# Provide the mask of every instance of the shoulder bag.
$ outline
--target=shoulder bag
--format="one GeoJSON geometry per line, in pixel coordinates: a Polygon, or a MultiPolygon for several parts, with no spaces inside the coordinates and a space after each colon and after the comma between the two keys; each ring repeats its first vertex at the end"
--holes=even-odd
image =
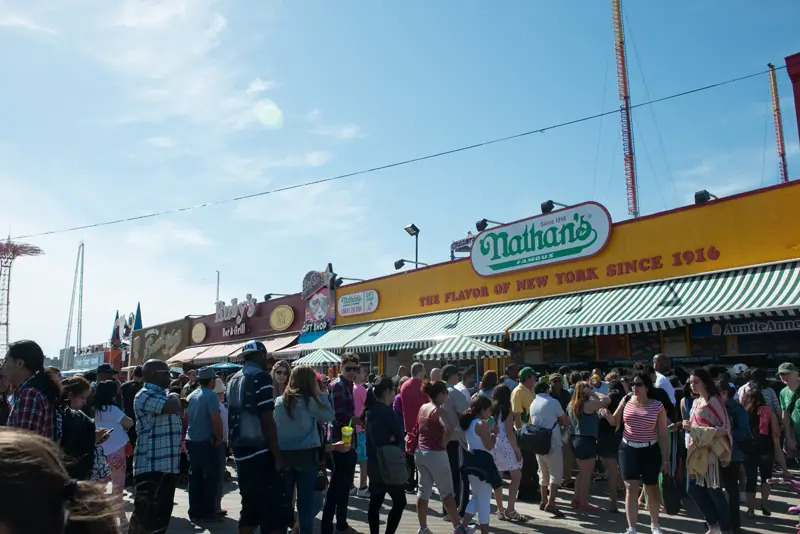
{"type": "Polygon", "coordinates": [[[382,481],[386,485],[394,486],[407,484],[409,472],[408,471],[402,449],[396,445],[376,446],[377,456],[377,461],[382,481]]]}
{"type": "Polygon", "coordinates": [[[516,432],[516,436],[518,447],[522,452],[543,455],[549,454],[552,442],[552,432],[558,424],[558,419],[555,424],[549,428],[535,426],[532,424],[526,424],[520,427],[516,432]]]}

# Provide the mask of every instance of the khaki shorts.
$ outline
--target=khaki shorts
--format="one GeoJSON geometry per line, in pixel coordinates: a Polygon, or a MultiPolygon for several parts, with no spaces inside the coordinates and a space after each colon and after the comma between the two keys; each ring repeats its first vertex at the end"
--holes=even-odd
{"type": "Polygon", "coordinates": [[[553,485],[560,486],[563,479],[563,452],[562,447],[551,448],[550,453],[546,455],[536,455],[539,467],[539,473],[540,486],[553,485]]]}
{"type": "Polygon", "coordinates": [[[415,454],[415,461],[419,474],[418,496],[424,500],[430,500],[432,493],[434,483],[435,484],[442,500],[448,496],[454,494],[453,483],[447,451],[417,450],[415,454]]]}

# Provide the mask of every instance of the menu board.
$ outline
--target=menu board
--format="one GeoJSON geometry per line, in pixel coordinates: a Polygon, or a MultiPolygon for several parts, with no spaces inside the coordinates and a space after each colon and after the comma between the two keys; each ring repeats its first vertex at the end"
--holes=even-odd
{"type": "Polygon", "coordinates": [[[630,335],[631,360],[650,360],[653,356],[661,351],[661,343],[660,334],[657,330],[653,332],[643,332],[630,335]]]}

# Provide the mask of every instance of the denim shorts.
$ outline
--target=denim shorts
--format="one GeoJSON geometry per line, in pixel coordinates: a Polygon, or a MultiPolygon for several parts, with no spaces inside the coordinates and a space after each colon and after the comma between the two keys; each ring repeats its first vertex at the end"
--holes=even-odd
{"type": "Polygon", "coordinates": [[[592,436],[582,436],[578,435],[572,437],[572,444],[575,458],[581,460],[591,460],[596,458],[597,454],[597,439],[592,436]]]}
{"type": "Polygon", "coordinates": [[[366,438],[365,432],[357,432],[356,436],[357,440],[356,446],[357,460],[359,463],[367,461],[367,457],[366,438]]]}

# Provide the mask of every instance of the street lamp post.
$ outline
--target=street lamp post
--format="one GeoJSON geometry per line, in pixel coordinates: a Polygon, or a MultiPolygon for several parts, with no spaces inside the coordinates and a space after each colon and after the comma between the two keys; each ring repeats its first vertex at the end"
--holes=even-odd
{"type": "Polygon", "coordinates": [[[420,230],[415,224],[411,223],[405,227],[406,232],[411,236],[415,237],[415,268],[418,268],[419,264],[418,247],[418,241],[420,230]]]}
{"type": "Polygon", "coordinates": [[[216,272],[217,277],[216,282],[216,301],[214,302],[219,302],[219,296],[220,276],[220,272],[218,269],[216,272]]]}

